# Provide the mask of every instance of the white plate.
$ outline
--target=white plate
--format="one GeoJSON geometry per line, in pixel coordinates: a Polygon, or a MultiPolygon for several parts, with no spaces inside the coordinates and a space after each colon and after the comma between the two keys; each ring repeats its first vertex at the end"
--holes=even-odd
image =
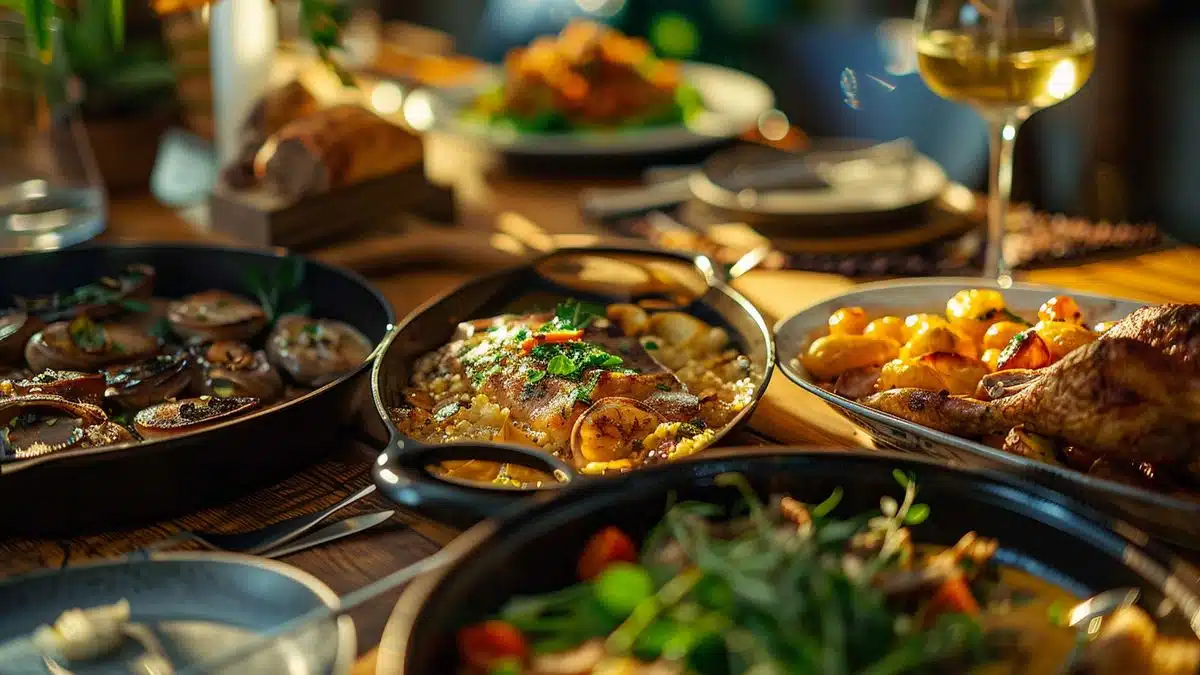
{"type": "MultiPolygon", "coordinates": [[[[1056,287],[1019,283],[1003,290],[994,282],[978,278],[949,278],[872,283],[822,302],[776,324],[775,333],[779,366],[790,380],[830,404],[869,434],[878,445],[929,455],[956,466],[988,466],[1020,474],[1079,497],[1100,502],[1117,515],[1152,533],[1191,547],[1200,547],[1200,503],[1186,500],[1092,476],[1064,467],[1042,463],[944,432],[938,431],[863,405],[821,388],[796,358],[815,335],[827,333],[828,316],[838,308],[850,306],[864,307],[869,317],[888,315],[904,316],[916,312],[943,313],[947,300],[960,290],[975,288],[1001,289],[1012,311],[1028,318],[1034,317],[1041,304],[1054,295],[1070,295],[1078,302],[1089,325],[1102,321],[1119,320],[1146,303],[1131,300],[1080,293],[1056,287]]],[[[1136,539],[1147,536],[1133,528],[1123,533],[1136,539]]]]}
{"type": "Polygon", "coordinates": [[[482,123],[463,119],[462,114],[478,96],[502,81],[502,69],[491,66],[469,83],[451,88],[416,90],[405,101],[406,119],[425,122],[419,125],[461,136],[476,138],[504,153],[537,156],[581,157],[627,156],[696,149],[736,137],[756,126],[761,115],[774,107],[774,94],[763,81],[743,72],[710,64],[682,63],[683,79],[699,91],[706,109],[686,124],[625,130],[552,133],[528,133],[502,130],[482,123]]]}

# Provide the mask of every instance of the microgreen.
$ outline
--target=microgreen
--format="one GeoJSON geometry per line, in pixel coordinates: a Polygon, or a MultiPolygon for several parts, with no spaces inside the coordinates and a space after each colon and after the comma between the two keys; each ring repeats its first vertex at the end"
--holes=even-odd
{"type": "Polygon", "coordinates": [[[302,297],[302,288],[305,277],[305,262],[303,258],[292,256],[282,260],[275,268],[273,274],[266,273],[261,268],[253,267],[246,270],[244,276],[244,284],[255,297],[272,323],[280,317],[287,314],[306,315],[311,311],[311,305],[302,297]]]}

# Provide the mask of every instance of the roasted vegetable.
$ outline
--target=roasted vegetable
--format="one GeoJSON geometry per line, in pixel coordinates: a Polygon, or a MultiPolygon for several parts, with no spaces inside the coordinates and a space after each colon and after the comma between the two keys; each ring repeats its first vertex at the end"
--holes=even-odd
{"type": "Polygon", "coordinates": [[[881,365],[896,357],[899,351],[899,344],[890,339],[852,335],[831,335],[816,339],[801,357],[802,364],[814,377],[824,380],[833,379],[842,373],[855,368],[881,365]]]}

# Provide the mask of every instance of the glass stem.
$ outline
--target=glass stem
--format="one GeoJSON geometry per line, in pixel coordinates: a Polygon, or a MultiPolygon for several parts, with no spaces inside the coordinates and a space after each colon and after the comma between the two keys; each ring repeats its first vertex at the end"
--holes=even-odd
{"type": "Polygon", "coordinates": [[[1015,112],[989,119],[990,139],[990,170],[989,203],[987,218],[987,240],[984,264],[984,277],[998,280],[1004,285],[1011,283],[1011,273],[1004,256],[1004,238],[1006,233],[1012,182],[1014,149],[1018,130],[1024,118],[1015,112]]]}

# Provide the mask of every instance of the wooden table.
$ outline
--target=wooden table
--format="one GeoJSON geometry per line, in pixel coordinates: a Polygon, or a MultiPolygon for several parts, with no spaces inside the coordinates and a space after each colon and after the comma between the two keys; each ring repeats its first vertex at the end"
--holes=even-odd
{"type": "MultiPolygon", "coordinates": [[[[462,241],[487,242],[497,213],[514,210],[535,219],[547,234],[594,234],[578,215],[574,196],[582,186],[621,181],[515,176],[451,141],[433,138],[427,162],[431,176],[457,186],[463,221],[455,230],[416,226],[316,252],[316,257],[359,269],[383,290],[401,316],[429,298],[490,267],[514,260],[513,255],[478,245],[462,246],[462,241]]],[[[231,504],[153,527],[62,542],[29,540],[0,542],[0,574],[120,554],[180,529],[249,528],[333,503],[369,480],[365,470],[375,450],[351,441],[323,463],[275,487],[231,504]]],[[[435,550],[455,535],[453,531],[403,512],[391,522],[361,535],[288,557],[286,561],[315,574],[339,593],[348,591],[435,550]]],[[[1027,273],[1023,279],[1154,302],[1200,300],[1200,248],[1181,248],[1122,259],[1027,273]]],[[[734,436],[732,443],[751,445],[774,443],[847,446],[864,445],[864,437],[827,406],[777,374],[747,430],[734,436]]],[[[735,283],[772,321],[855,285],[845,277],[791,271],[753,271],[735,283]]],[[[146,196],[114,200],[106,241],[219,241],[228,239],[196,228],[146,196]]],[[[392,594],[354,612],[361,657],[354,673],[374,673],[375,649],[396,596],[392,594]]],[[[346,514],[388,508],[380,497],[374,495],[348,510],[346,514]]]]}

